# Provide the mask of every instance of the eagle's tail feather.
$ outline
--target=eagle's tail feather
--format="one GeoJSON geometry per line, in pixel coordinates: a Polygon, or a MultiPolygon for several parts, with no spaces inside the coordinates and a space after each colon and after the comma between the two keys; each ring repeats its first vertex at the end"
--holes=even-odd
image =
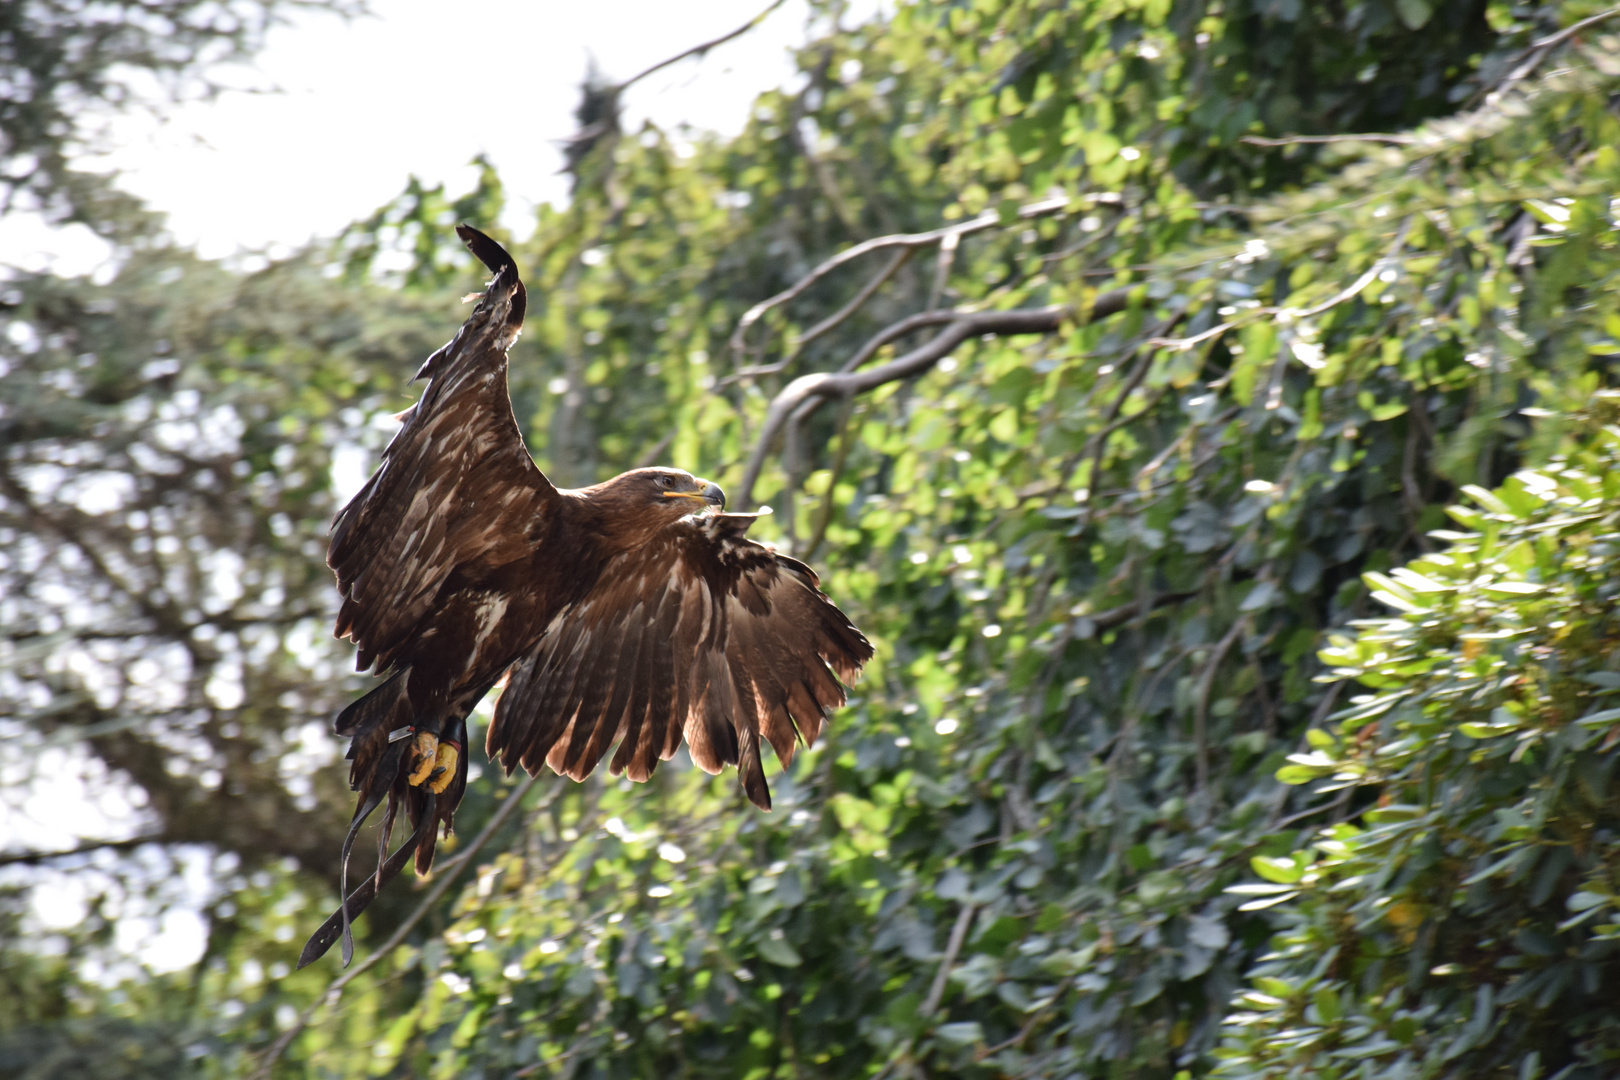
{"type": "MultiPolygon", "coordinates": [[[[402,740],[385,746],[371,781],[367,785],[357,806],[343,844],[340,856],[340,897],[347,897],[347,870],[354,842],[364,822],[382,801],[391,788],[392,783],[378,783],[378,779],[399,771],[400,761],[407,743],[402,740]]],[[[343,949],[343,963],[346,968],[354,955],[349,903],[345,900],[340,909],[343,949]]],[[[384,864],[379,856],[378,878],[377,887],[380,887],[384,864]]],[[[358,914],[364,904],[353,913],[358,914]]]]}
{"type": "MultiPolygon", "coordinates": [[[[399,871],[397,866],[389,873],[390,860],[384,857],[394,814],[394,792],[405,765],[404,756],[411,743],[411,707],[408,695],[408,669],[403,669],[345,708],[334,721],[334,733],[352,739],[346,756],[351,760],[350,785],[360,796],[340,853],[340,897],[347,897],[333,918],[334,928],[341,934],[344,967],[351,962],[353,953],[352,918],[361,912],[386,879],[399,871]],[[378,866],[370,884],[372,893],[359,900],[365,885],[349,898],[347,883],[349,863],[360,828],[387,796],[389,803],[380,836],[378,866]]],[[[305,964],[323,954],[333,941],[329,938],[317,946],[327,928],[323,927],[310,941],[300,962],[305,964]]]]}
{"type": "Polygon", "coordinates": [[[298,964],[300,969],[320,958],[341,935],[345,940],[345,967],[352,956],[352,939],[350,929],[352,919],[363,911],[385,885],[403,869],[425,834],[431,832],[436,821],[434,802],[436,796],[429,792],[427,810],[412,836],[386,860],[375,876],[369,877],[344,899],[338,911],[329,917],[309,940],[301,953],[298,964]]]}

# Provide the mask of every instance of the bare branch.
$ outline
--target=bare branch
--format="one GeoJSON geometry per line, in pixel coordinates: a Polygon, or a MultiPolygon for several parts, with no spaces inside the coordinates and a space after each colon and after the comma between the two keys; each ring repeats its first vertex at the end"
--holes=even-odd
{"type": "Polygon", "coordinates": [[[41,863],[103,850],[126,851],[151,843],[161,843],[165,839],[157,834],[122,840],[89,842],[70,849],[51,851],[34,851],[10,853],[0,853],[0,867],[15,865],[37,865],[41,863]]]}
{"type": "Polygon", "coordinates": [[[618,84],[614,92],[621,93],[632,85],[664,68],[694,56],[701,57],[709,51],[742,35],[755,28],[785,3],[787,0],[775,0],[770,5],[743,25],[721,36],[690,48],[676,55],[654,64],[628,79],[618,84]]]}
{"type": "MultiPolygon", "coordinates": [[[[805,346],[839,326],[863,306],[913,255],[915,248],[902,248],[889,263],[862,288],[860,292],[841,309],[824,319],[798,338],[792,353],[777,363],[744,368],[719,380],[718,385],[722,386],[748,378],[778,373],[791,366],[802,354],[805,346]]],[[[857,366],[864,361],[864,355],[860,360],[847,364],[846,368],[857,366]]],[[[886,342],[887,338],[872,347],[872,352],[886,342]]],[[[943,320],[935,320],[931,325],[943,320]]]]}
{"type": "MultiPolygon", "coordinates": [[[[896,248],[922,248],[941,242],[948,236],[959,237],[992,228],[1002,223],[999,215],[991,212],[970,220],[922,233],[892,235],[874,238],[844,250],[821,263],[792,286],[750,308],[741,318],[730,339],[729,345],[734,355],[740,357],[746,354],[746,335],[749,328],[769,311],[800,296],[818,281],[845,264],[874,251],[896,248]]],[[[1038,201],[1020,208],[1017,215],[1018,220],[1028,220],[1065,210],[1071,201],[1067,196],[1038,201]]]]}
{"type": "MultiPolygon", "coordinates": [[[[967,338],[984,334],[1010,335],[1052,333],[1066,320],[1091,321],[1123,311],[1128,305],[1129,289],[1117,289],[1101,295],[1083,314],[1064,306],[1003,311],[925,313],[905,321],[949,318],[945,328],[928,342],[890,362],[871,369],[807,375],[794,380],[778,394],[769,407],[742,480],[739,507],[752,506],[753,489],[775,438],[802,406],[813,401],[818,405],[831,398],[847,398],[925,372],[967,338]]],[[[802,421],[808,413],[797,416],[802,421]]]]}

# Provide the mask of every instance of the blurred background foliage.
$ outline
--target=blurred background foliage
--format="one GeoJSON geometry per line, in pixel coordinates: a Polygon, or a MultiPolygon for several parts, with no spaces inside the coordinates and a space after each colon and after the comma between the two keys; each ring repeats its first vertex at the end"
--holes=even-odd
{"type": "MultiPolygon", "coordinates": [[[[623,128],[599,79],[570,155],[574,198],[509,236],[495,170],[461,196],[417,183],[331,244],[246,272],[177,251],[129,200],[72,201],[73,178],[34,170],[25,182],[120,240],[121,271],[108,282],[13,273],[0,292],[0,733],[7,804],[84,833],[63,851],[10,838],[0,856],[0,1072],[17,1076],[983,1076],[1612,1076],[1620,1050],[1611,1004],[1620,985],[1615,589],[1620,247],[1620,20],[1597,2],[1231,0],[915,0],[879,24],[832,27],[800,51],[798,88],[762,94],[742,135],[623,128]],[[323,557],[326,522],[374,464],[421,358],[449,336],[479,276],[451,232],[464,219],[510,242],[531,290],[528,328],[512,355],[512,397],[538,461],[559,483],[582,484],[652,461],[694,469],[777,511],[758,533],[809,558],[880,653],[822,743],[778,779],[769,816],[677,758],[649,784],[482,778],[433,880],[392,888],[362,922],[364,967],[289,970],[297,946],[335,902],[335,856],[350,800],[327,721],[365,682],[327,632],[335,605],[323,557]],[[798,376],[924,358],[852,395],[811,396],[777,427],[769,405],[798,376]],[[193,965],[155,972],[140,951],[197,912],[205,945],[193,965]],[[967,313],[988,329],[931,358],[916,350],[967,313]],[[1054,309],[1052,333],[1009,332],[1028,309],[1054,309]]],[[[226,26],[184,55],[107,54],[163,73],[254,40],[226,26]]],[[[37,40],[72,41],[76,8],[33,5],[6,14],[37,40]]],[[[77,139],[70,112],[48,124],[42,163],[77,139]]]]}

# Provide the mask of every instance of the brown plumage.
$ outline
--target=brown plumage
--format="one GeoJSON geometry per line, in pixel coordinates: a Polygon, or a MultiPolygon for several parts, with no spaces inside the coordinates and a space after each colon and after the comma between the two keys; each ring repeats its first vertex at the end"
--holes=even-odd
{"type": "Polygon", "coordinates": [[[457,231],[495,276],[466,325],[416,373],[429,382],[365,488],[337,515],[328,557],[343,599],[334,631],[358,645],[360,670],[373,668],[387,680],[339,714],[335,730],[350,738],[351,786],[361,794],[344,848],[344,866],[361,823],[386,799],[377,870],[306,945],[300,967],[320,956],[341,935],[346,965],[353,953],[349,922],[414,853],[418,872],[429,869],[440,822],[447,834],[466,784],[466,715],[501,678],[508,678],[485,742],[491,761],[585,779],[614,746],[609,772],[643,781],[685,741],[695,764],[711,773],[736,764],[746,796],[764,810],[771,805],[760,754],[763,738],[786,766],[800,741],[813,745],[828,710],[841,704],[873,647],[821,591],[812,569],[744,536],[755,515],[725,514],[719,487],[675,469],[638,469],[580,490],[557,489],[538,469],[522,441],[507,394],[507,351],[521,328],[527,294],[508,253],[483,234],[463,225],[457,231]],[[387,856],[388,835],[401,804],[415,829],[406,846],[387,856]]]}

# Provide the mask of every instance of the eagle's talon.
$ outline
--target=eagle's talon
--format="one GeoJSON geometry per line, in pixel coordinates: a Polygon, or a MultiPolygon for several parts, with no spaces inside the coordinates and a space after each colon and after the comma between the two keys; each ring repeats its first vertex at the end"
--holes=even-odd
{"type": "Polygon", "coordinates": [[[441,747],[437,735],[430,732],[420,732],[416,735],[413,748],[418,758],[418,764],[414,771],[407,777],[408,785],[413,786],[420,786],[429,780],[438,764],[437,754],[441,747]]]}
{"type": "Polygon", "coordinates": [[[434,760],[435,767],[428,781],[429,790],[436,794],[442,794],[453,781],[457,773],[458,759],[458,747],[452,742],[444,741],[438,743],[434,760]]]}

